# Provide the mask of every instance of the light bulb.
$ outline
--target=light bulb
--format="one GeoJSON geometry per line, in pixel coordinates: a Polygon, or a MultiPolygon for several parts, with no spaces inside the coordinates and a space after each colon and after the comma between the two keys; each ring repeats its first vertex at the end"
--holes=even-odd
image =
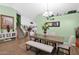
{"type": "Polygon", "coordinates": [[[44,12],[43,16],[46,17],[48,17],[52,15],[53,13],[51,11],[48,11],[44,12]]]}

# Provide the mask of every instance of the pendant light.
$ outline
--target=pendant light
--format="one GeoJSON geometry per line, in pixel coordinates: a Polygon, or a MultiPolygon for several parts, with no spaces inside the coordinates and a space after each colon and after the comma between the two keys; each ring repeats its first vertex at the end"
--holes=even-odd
{"type": "Polygon", "coordinates": [[[43,14],[43,16],[47,18],[47,21],[51,15],[52,17],[52,10],[51,12],[48,8],[48,4],[46,4],[47,9],[46,10],[43,14]]]}

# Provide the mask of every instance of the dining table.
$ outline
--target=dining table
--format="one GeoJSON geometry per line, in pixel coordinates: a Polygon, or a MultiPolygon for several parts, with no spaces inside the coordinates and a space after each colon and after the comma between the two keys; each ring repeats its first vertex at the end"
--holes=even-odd
{"type": "Polygon", "coordinates": [[[48,35],[38,34],[34,34],[36,35],[30,37],[37,39],[38,41],[38,39],[47,41],[53,43],[58,43],[63,44],[64,38],[63,36],[58,36],[54,35],[56,36],[52,35],[48,35]]]}
{"type": "MultiPolygon", "coordinates": [[[[64,38],[65,37],[61,36],[56,35],[58,36],[54,35],[56,36],[53,35],[49,35],[39,34],[37,33],[33,36],[30,37],[37,39],[34,41],[38,40],[42,40],[47,42],[54,43],[55,51],[57,50],[56,47],[57,49],[57,44],[63,44],[64,40],[64,38]]],[[[40,41],[40,43],[41,43],[41,42],[40,41]]]]}

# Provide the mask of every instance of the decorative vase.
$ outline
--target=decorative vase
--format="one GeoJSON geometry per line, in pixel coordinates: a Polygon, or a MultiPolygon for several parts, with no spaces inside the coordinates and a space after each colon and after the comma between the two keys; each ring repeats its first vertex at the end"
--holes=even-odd
{"type": "Polygon", "coordinates": [[[11,26],[7,25],[7,32],[10,32],[10,27],[11,26]]]}
{"type": "Polygon", "coordinates": [[[45,31],[44,31],[44,35],[45,37],[47,32],[45,31]]]}

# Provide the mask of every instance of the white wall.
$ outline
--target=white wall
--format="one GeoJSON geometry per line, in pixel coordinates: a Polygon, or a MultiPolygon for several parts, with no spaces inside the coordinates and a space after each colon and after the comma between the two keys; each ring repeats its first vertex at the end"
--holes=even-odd
{"type": "Polygon", "coordinates": [[[35,23],[32,25],[36,26],[36,24],[34,20],[32,20],[29,18],[22,16],[21,17],[21,24],[24,25],[29,26],[31,21],[32,22],[35,23]]]}

